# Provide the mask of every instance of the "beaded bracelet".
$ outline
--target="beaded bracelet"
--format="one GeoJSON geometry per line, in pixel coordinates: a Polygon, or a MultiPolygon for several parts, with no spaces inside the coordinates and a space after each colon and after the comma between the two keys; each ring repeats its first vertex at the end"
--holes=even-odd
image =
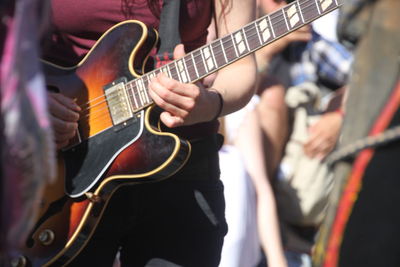
{"type": "Polygon", "coordinates": [[[217,90],[213,88],[210,88],[209,90],[214,92],[218,95],[219,99],[219,108],[216,114],[212,119],[211,121],[217,120],[220,116],[222,112],[223,108],[224,102],[223,98],[220,92],[217,90]]]}

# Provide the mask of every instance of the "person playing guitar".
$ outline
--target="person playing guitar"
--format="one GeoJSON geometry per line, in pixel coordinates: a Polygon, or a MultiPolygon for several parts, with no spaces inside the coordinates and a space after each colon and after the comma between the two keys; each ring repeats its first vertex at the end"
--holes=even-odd
{"type": "MultiPolygon", "coordinates": [[[[186,83],[169,77],[164,72],[149,78],[148,95],[140,95],[131,102],[144,102],[150,97],[160,109],[158,125],[166,132],[170,132],[188,141],[181,146],[188,146],[191,154],[180,160],[186,163],[172,172],[167,179],[153,183],[142,183],[122,187],[114,192],[93,235],[88,239],[78,255],[67,261],[68,266],[111,266],[118,251],[123,266],[143,266],[150,261],[161,261],[163,266],[169,266],[167,262],[176,266],[218,266],[223,238],[227,231],[224,215],[223,187],[219,179],[218,152],[220,142],[217,137],[218,124],[217,118],[237,110],[244,106],[253,94],[256,71],[254,57],[250,55],[219,71],[211,87],[205,87],[200,79],[195,83],[186,83]]],[[[44,46],[44,60],[65,69],[78,65],[82,68],[84,64],[107,65],[104,70],[96,69],[92,73],[79,76],[90,75],[92,82],[106,85],[114,80],[104,79],[110,68],[125,56],[124,60],[129,61],[131,56],[115,45],[116,51],[97,57],[96,52],[101,52],[103,46],[94,44],[106,31],[118,23],[130,20],[140,21],[150,28],[158,29],[159,17],[162,1],[156,0],[141,1],[127,0],[120,1],[98,0],[78,1],[74,0],[64,1],[52,0],[52,25],[54,30],[44,46]]],[[[53,92],[49,92],[49,102],[57,147],[62,150],[75,145],[75,140],[102,134],[109,128],[101,126],[107,118],[95,105],[102,105],[89,95],[95,92],[75,92],[73,78],[61,85],[48,78],[53,92]],[[83,126],[89,120],[91,126],[83,126]]],[[[180,30],[182,45],[177,46],[173,54],[176,59],[205,44],[208,24],[215,15],[219,35],[223,36],[254,20],[255,0],[215,0],[197,1],[181,1],[180,20],[180,30]]],[[[142,135],[128,148],[116,157],[108,167],[105,176],[115,176],[115,169],[124,167],[123,173],[129,173],[129,166],[148,164],[142,157],[155,160],[169,144],[147,137],[148,133],[138,130],[142,135]],[[139,149],[135,144],[150,141],[139,149]],[[138,149],[144,154],[137,155],[138,149]],[[147,152],[153,156],[144,156],[147,152]]],[[[146,65],[147,57],[141,55],[149,53],[152,57],[154,49],[146,47],[149,52],[135,52],[134,72],[140,72],[137,61],[142,60],[142,66],[146,65]]],[[[81,197],[89,196],[72,190],[69,195],[81,197]]],[[[140,130],[141,119],[147,114],[138,114],[136,121],[140,130]]],[[[144,29],[139,38],[139,42],[147,37],[144,29]]],[[[106,152],[97,149],[96,156],[106,152]]],[[[112,117],[112,124],[117,125],[118,121],[112,117]]],[[[148,173],[158,168],[150,167],[148,173]]],[[[119,141],[111,140],[111,146],[119,141]]],[[[109,40],[111,48],[114,40],[109,40]]],[[[121,78],[113,74],[113,79],[121,78]]]]}
{"type": "Polygon", "coordinates": [[[58,180],[48,188],[42,201],[39,217],[26,242],[26,246],[13,261],[19,266],[111,266],[118,251],[123,266],[143,266],[147,263],[164,266],[218,266],[222,243],[227,230],[224,214],[225,207],[222,184],[219,178],[218,150],[222,142],[218,129],[218,117],[240,110],[254,94],[256,67],[253,52],[340,6],[342,0],[298,0],[271,14],[253,21],[256,9],[254,0],[205,0],[180,1],[179,30],[181,43],[175,47],[172,60],[153,69],[155,57],[164,61],[164,55],[155,54],[159,44],[163,48],[163,38],[159,41],[160,16],[161,8],[169,0],[124,0],[118,3],[105,0],[69,1],[51,0],[51,32],[43,42],[43,66],[49,91],[49,107],[58,153],[58,180]],[[216,24],[217,39],[206,44],[207,30],[213,18],[216,24]],[[215,72],[215,79],[209,84],[204,82],[204,78],[215,72]]]}

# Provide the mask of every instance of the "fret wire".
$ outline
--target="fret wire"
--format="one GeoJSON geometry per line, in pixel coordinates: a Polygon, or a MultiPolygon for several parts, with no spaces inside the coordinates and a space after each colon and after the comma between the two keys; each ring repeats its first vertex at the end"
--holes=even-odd
{"type": "MultiPolygon", "coordinates": [[[[278,10],[264,17],[266,17],[272,18],[272,20],[274,20],[280,17],[278,16],[281,16],[280,11],[280,10],[278,10]]],[[[305,2],[305,4],[311,3],[310,5],[306,5],[305,8],[310,8],[311,6],[311,8],[316,4],[312,2],[314,1],[312,0],[307,1],[309,2],[305,2]]],[[[280,20],[276,21],[279,23],[284,20],[282,19],[280,20]]],[[[300,4],[301,6],[301,3],[300,4]]]]}
{"type": "Polygon", "coordinates": [[[146,99],[143,93],[143,82],[141,78],[138,79],[139,89],[139,93],[142,99],[142,105],[144,106],[146,103],[146,99]]]}
{"type": "Polygon", "coordinates": [[[176,59],[174,62],[173,60],[174,67],[175,65],[175,70],[178,76],[178,80],[179,82],[183,82],[183,79],[181,78],[181,74],[179,69],[177,65],[178,60],[177,62],[176,59]]]}
{"type": "MultiPolygon", "coordinates": [[[[274,13],[267,16],[266,16],[270,22],[269,25],[272,32],[274,36],[275,34],[273,27],[279,25],[280,23],[281,22],[285,20],[286,24],[286,18],[284,15],[284,19],[279,20],[272,24],[271,18],[278,18],[277,14],[274,13]]],[[[224,49],[222,49],[222,52],[227,63],[228,62],[230,61],[227,59],[226,50],[228,48],[230,48],[224,46],[224,42],[222,37],[219,41],[221,43],[221,47],[224,47],[224,49]]],[[[237,49],[236,44],[233,40],[233,37],[231,33],[230,39],[232,40],[232,45],[235,50],[236,56],[237,54],[237,49]]],[[[197,64],[193,64],[197,75],[199,78],[200,76],[197,69],[197,64]]],[[[258,25],[255,26],[256,33],[259,39],[259,32],[258,25]]],[[[204,56],[201,50],[200,52],[200,56],[201,56],[203,60],[203,64],[205,64],[204,57],[204,56]]],[[[195,58],[194,54],[191,54],[192,59],[195,63],[195,58]]],[[[310,5],[305,6],[307,7],[303,7],[303,9],[309,8],[313,7],[310,5]]],[[[212,50],[214,54],[214,59],[216,55],[214,51],[212,50]]],[[[169,68],[168,71],[170,71],[169,68]]],[[[261,18],[264,19],[266,18],[261,18]]],[[[207,67],[206,70],[207,72],[207,67]]]]}
{"type": "Polygon", "coordinates": [[[169,65],[170,64],[166,64],[165,67],[167,70],[169,78],[173,78],[172,75],[169,65]]]}
{"type": "Polygon", "coordinates": [[[267,16],[269,21],[270,26],[273,37],[276,38],[275,31],[273,27],[273,25],[271,21],[271,16],[267,16]]]}
{"type": "Polygon", "coordinates": [[[247,48],[248,51],[250,51],[250,47],[248,41],[247,42],[247,37],[245,31],[245,27],[243,27],[242,30],[243,35],[247,48]]]}
{"type": "Polygon", "coordinates": [[[284,8],[282,8],[282,14],[284,18],[285,23],[288,31],[289,30],[290,30],[287,20],[286,15],[285,17],[285,13],[286,13],[284,8]]]}
{"type": "Polygon", "coordinates": [[[162,72],[161,70],[161,66],[159,69],[154,69],[154,70],[150,72],[150,77],[153,78],[157,76],[158,74],[162,72]]]}
{"type": "Polygon", "coordinates": [[[298,14],[299,12],[303,23],[305,23],[305,21],[301,10],[299,1],[296,1],[295,4],[297,4],[298,12],[298,14]]]}
{"type": "MultiPolygon", "coordinates": [[[[280,22],[284,21],[285,18],[277,21],[273,24],[272,25],[271,16],[273,19],[275,14],[275,19],[278,18],[275,13],[272,14],[268,16],[267,16],[270,22],[270,28],[274,35],[273,25],[274,26],[276,26],[280,24],[280,22]]],[[[235,53],[237,53],[236,43],[233,42],[232,39],[233,36],[231,34],[230,39],[233,43],[231,47],[232,47],[235,49],[235,53]]],[[[226,48],[224,47],[225,49],[222,50],[224,54],[225,59],[229,62],[226,55],[226,48]]],[[[201,56],[203,60],[203,64],[205,64],[204,61],[204,56],[202,52],[201,50],[199,56],[201,56]]],[[[223,38],[218,41],[221,42],[221,45],[225,45],[224,44],[223,38]]],[[[302,9],[308,8],[313,6],[309,5],[305,7],[302,9]]],[[[192,55],[193,61],[196,56],[195,57],[193,53],[192,55]]],[[[197,70],[197,64],[194,64],[194,65],[197,70]]],[[[256,33],[258,34],[258,29],[256,28],[257,29],[256,33]]],[[[199,77],[200,77],[200,75],[196,75],[199,77]]],[[[227,48],[229,48],[228,46],[227,48]]],[[[215,54],[214,55],[215,57],[215,54]]],[[[206,70],[207,72],[207,69],[206,70]]],[[[198,74],[198,71],[197,72],[198,74]]]]}
{"type": "Polygon", "coordinates": [[[145,105],[146,101],[146,99],[143,93],[143,83],[142,79],[139,78],[138,80],[139,88],[139,92],[140,96],[142,99],[142,105],[145,105]]]}
{"type": "Polygon", "coordinates": [[[221,47],[221,43],[219,40],[215,40],[210,44],[212,52],[214,56],[216,63],[217,67],[219,68],[225,65],[226,62],[224,56],[223,51],[221,47]],[[222,50],[222,54],[221,52],[222,50]]]}
{"type": "Polygon", "coordinates": [[[202,56],[201,51],[202,50],[198,49],[193,52],[193,53],[196,66],[198,70],[198,77],[202,77],[207,71],[204,65],[203,57],[202,56]]]}
{"type": "Polygon", "coordinates": [[[137,89],[139,90],[137,90],[138,92],[138,97],[140,102],[140,106],[143,106],[143,101],[142,97],[140,93],[140,88],[138,84],[138,79],[135,80],[135,81],[137,89]]]}
{"type": "Polygon", "coordinates": [[[149,92],[149,88],[148,90],[150,83],[150,76],[149,74],[151,73],[146,73],[148,74],[144,74],[141,78],[143,81],[144,94],[146,97],[147,104],[148,103],[152,102],[150,101],[149,92]]]}
{"type": "Polygon", "coordinates": [[[222,41],[225,53],[227,58],[227,62],[230,62],[236,58],[236,55],[232,38],[230,35],[226,35],[228,36],[223,37],[222,41]]]}
{"type": "Polygon", "coordinates": [[[199,77],[200,79],[200,76],[197,68],[196,63],[194,59],[194,53],[191,53],[191,57],[193,62],[193,65],[198,79],[199,77]]]}
{"type": "MultiPolygon", "coordinates": [[[[140,95],[139,88],[140,87],[136,86],[135,95],[138,100],[138,106],[139,108],[143,106],[140,95]]],[[[135,83],[137,86],[137,81],[135,83]]]]}
{"type": "Polygon", "coordinates": [[[139,104],[138,103],[135,95],[135,91],[133,86],[131,83],[131,92],[133,93],[132,96],[133,98],[135,103],[135,107],[138,108],[139,108],[139,104]]]}
{"type": "MultiPolygon", "coordinates": [[[[300,8],[300,12],[305,13],[304,11],[311,9],[312,10],[317,10],[319,14],[321,14],[318,3],[311,1],[303,3],[299,3],[299,5],[305,4],[306,5],[300,8]]],[[[130,97],[132,96],[137,106],[139,107],[136,96],[139,96],[139,100],[142,101],[141,94],[132,89],[136,86],[137,88],[137,82],[138,81],[134,80],[128,83],[131,85],[131,92],[128,92],[130,97]]],[[[278,18],[277,14],[273,13],[269,15],[262,18],[263,19],[269,18],[270,25],[272,33],[275,35],[273,27],[280,24],[283,20],[282,19],[277,21],[273,24],[271,22],[271,18],[278,18]]],[[[221,44],[223,54],[226,61],[229,62],[228,58],[225,51],[231,47],[225,47],[224,42],[227,38],[221,38],[219,41],[221,44]]],[[[254,35],[248,36],[252,38],[257,34],[259,40],[258,24],[255,26],[256,32],[254,35]]],[[[173,78],[171,71],[169,64],[168,66],[167,64],[166,69],[170,77],[173,78]]],[[[315,20],[318,16],[311,15],[310,20],[315,20]]],[[[328,12],[335,8],[326,8],[324,12],[328,12]]],[[[236,45],[233,41],[232,45],[236,53],[236,45]]],[[[191,55],[193,62],[195,62],[195,58],[194,54],[191,55]]],[[[96,104],[101,104],[107,100],[102,100],[102,102],[96,104]]],[[[228,38],[232,41],[232,35],[228,38]]],[[[194,65],[196,70],[197,68],[196,63],[194,65]]],[[[236,59],[237,58],[233,58],[232,61],[236,59]]],[[[153,72],[156,73],[157,69],[153,72]]],[[[338,3],[336,7],[340,5],[338,3]]],[[[337,4],[337,0],[335,1],[337,4]]],[[[261,43],[264,45],[266,44],[261,43]]]]}
{"type": "Polygon", "coordinates": [[[263,44],[263,42],[261,38],[261,36],[259,32],[259,27],[257,21],[254,22],[254,23],[257,34],[261,45],[263,44]]]}
{"type": "Polygon", "coordinates": [[[208,46],[204,46],[201,50],[203,52],[203,56],[205,64],[207,67],[207,72],[208,72],[212,71],[215,67],[215,63],[216,64],[213,60],[212,55],[210,51],[211,50],[213,49],[209,46],[211,45],[206,45],[208,46]],[[211,67],[208,65],[210,57],[211,57],[211,62],[213,65],[211,67]],[[204,51],[207,51],[209,55],[208,54],[209,58],[206,59],[206,55],[205,55],[204,51]]]}
{"type": "Polygon", "coordinates": [[[250,24],[245,27],[244,28],[244,34],[246,37],[247,42],[249,47],[249,51],[252,51],[260,47],[263,43],[258,40],[260,39],[256,38],[253,38],[257,36],[257,29],[254,24],[253,22],[252,24],[250,24]]]}
{"type": "Polygon", "coordinates": [[[195,67],[192,60],[192,53],[189,53],[184,56],[185,65],[186,65],[190,81],[193,82],[191,81],[197,80],[198,76],[196,73],[195,67]]]}
{"type": "Polygon", "coordinates": [[[225,63],[228,63],[228,60],[226,54],[225,49],[223,45],[222,39],[222,37],[219,41],[221,45],[222,50],[225,61],[225,63]]]}
{"type": "Polygon", "coordinates": [[[174,79],[182,83],[184,83],[183,77],[178,65],[178,64],[180,60],[179,58],[179,60],[175,60],[169,63],[168,65],[171,65],[171,68],[170,68],[172,75],[174,75],[173,71],[174,71],[177,77],[172,77],[172,79],[174,79]]]}
{"type": "MultiPolygon", "coordinates": [[[[315,9],[315,5],[319,15],[321,15],[321,12],[319,8],[318,2],[314,1],[311,1],[313,0],[301,3],[298,4],[301,6],[300,10],[303,17],[304,19],[304,14],[306,10],[311,9],[315,9]]],[[[279,24],[280,20],[273,24],[271,22],[271,17],[275,17],[276,19],[276,12],[269,15],[262,18],[262,19],[266,19],[270,22],[271,30],[274,36],[275,39],[276,37],[273,27],[279,24]]],[[[220,38],[221,45],[224,49],[221,51],[224,53],[224,57],[227,62],[229,62],[228,56],[227,56],[226,52],[229,47],[225,47],[224,44],[224,38],[222,38],[221,40],[220,38]]],[[[168,65],[168,67],[166,68],[170,77],[173,78],[170,70],[168,65]]],[[[317,16],[312,15],[309,20],[313,20],[317,18],[317,16]]],[[[331,10],[335,8],[327,8],[328,9],[323,12],[333,11],[331,10]]],[[[335,0],[336,6],[337,8],[339,5],[339,1],[335,0]]],[[[234,41],[232,45],[234,48],[236,53],[236,47],[234,41]]],[[[136,100],[134,94],[138,95],[137,92],[133,92],[135,93],[131,95],[135,98],[133,99],[136,100]]],[[[192,53],[192,56],[193,62],[195,57],[192,53]]],[[[93,100],[85,104],[87,105],[91,102],[95,101],[93,100]]],[[[194,64],[195,68],[197,68],[197,64],[194,64]]],[[[230,39],[232,39],[232,35],[231,34],[230,39]]],[[[106,100],[102,100],[103,103],[106,100]]],[[[201,75],[197,75],[198,77],[201,75]]],[[[257,27],[256,30],[258,30],[257,27]]],[[[257,34],[259,34],[258,31],[257,34]]],[[[102,103],[97,103],[100,104],[102,103]]]]}
{"type": "Polygon", "coordinates": [[[181,60],[183,62],[184,68],[184,72],[185,72],[187,77],[187,81],[190,82],[191,80],[191,79],[186,63],[185,58],[187,57],[183,57],[181,60]]]}
{"type": "Polygon", "coordinates": [[[144,78],[142,79],[147,78],[146,80],[143,80],[144,85],[144,92],[146,96],[147,102],[148,103],[150,103],[150,98],[148,94],[148,89],[150,82],[150,80],[149,75],[144,75],[141,77],[144,78]],[[146,86],[146,82],[147,80],[147,84],[146,86]]]}
{"type": "Polygon", "coordinates": [[[135,86],[132,87],[136,90],[133,91],[134,95],[133,95],[135,98],[136,103],[137,101],[137,107],[139,108],[141,106],[140,102],[140,98],[138,92],[138,88],[135,86]]]}
{"type": "Polygon", "coordinates": [[[218,63],[217,65],[217,61],[215,57],[213,49],[211,44],[212,44],[212,43],[209,45],[211,52],[212,58],[217,69],[218,67],[219,69],[218,63]]]}
{"type": "MultiPolygon", "coordinates": [[[[128,94],[131,97],[129,97],[131,105],[132,105],[133,108],[134,106],[134,110],[137,109],[138,106],[135,98],[133,94],[128,94]],[[134,103],[133,103],[131,98],[133,98],[134,103]]],[[[131,93],[133,90],[133,89],[131,84],[127,84],[127,86],[130,90],[131,93]]],[[[127,92],[129,93],[129,91],[127,92]]]]}
{"type": "MultiPolygon", "coordinates": [[[[276,37],[274,27],[275,26],[279,25],[282,21],[285,21],[286,25],[287,25],[286,17],[284,15],[284,19],[281,19],[277,21],[273,24],[271,18],[273,18],[277,19],[278,17],[276,13],[273,13],[265,17],[261,19],[263,19],[267,18],[269,22],[269,28],[274,36],[275,39],[276,37]]],[[[233,35],[231,33],[230,38],[231,42],[232,40],[232,46],[228,47],[225,47],[224,38],[222,38],[218,40],[221,44],[222,52],[224,56],[225,61],[229,63],[229,61],[226,54],[226,50],[231,47],[233,47],[235,51],[237,57],[238,57],[237,48],[233,38],[233,35]]],[[[194,67],[198,78],[200,78],[200,75],[198,71],[196,62],[195,61],[195,57],[201,56],[203,60],[203,64],[205,64],[204,57],[204,56],[201,50],[199,55],[195,56],[192,52],[191,56],[192,60],[194,63],[194,67]]],[[[259,39],[260,39],[260,35],[258,25],[259,24],[255,25],[255,32],[258,38],[259,39]]],[[[298,11],[302,12],[302,10],[310,8],[315,9],[312,5],[307,5],[298,11]]],[[[216,55],[216,54],[212,49],[212,53],[214,54],[214,59],[216,55]]],[[[206,71],[207,73],[207,68],[205,65],[206,71]]],[[[262,45],[265,42],[261,42],[262,45]]],[[[318,10],[318,5],[317,8],[318,10]]],[[[233,58],[232,61],[234,60],[233,58]]]]}
{"type": "Polygon", "coordinates": [[[142,91],[145,96],[147,104],[150,103],[150,99],[148,95],[147,85],[146,87],[145,82],[142,78],[141,81],[142,79],[142,87],[143,85],[142,91]]]}
{"type": "MultiPolygon", "coordinates": [[[[273,19],[273,15],[277,15],[273,13],[273,14],[265,17],[268,17],[270,24],[270,27],[271,30],[274,34],[273,29],[273,27],[271,27],[272,26],[276,26],[281,22],[285,20],[286,22],[286,18],[284,16],[284,20],[279,20],[273,24],[272,25],[271,16],[273,19]]],[[[229,60],[227,59],[226,52],[225,53],[226,49],[225,46],[223,50],[222,48],[222,51],[224,55],[225,60],[228,62],[229,60]]],[[[194,64],[194,67],[196,71],[197,76],[200,77],[196,66],[197,64],[194,64]]],[[[222,38],[218,41],[221,43],[221,47],[224,46],[223,38],[222,38]]],[[[237,54],[236,45],[232,40],[233,44],[234,45],[232,45],[235,50],[235,54],[236,52],[237,54]]],[[[200,55],[202,58],[204,64],[204,56],[202,52],[203,51],[200,51],[200,55]]],[[[256,33],[258,36],[259,39],[259,31],[256,25],[255,30],[256,28],[256,33]]],[[[195,63],[194,56],[195,58],[194,54],[191,54],[192,59],[194,62],[195,63]]],[[[311,5],[309,5],[303,8],[303,9],[311,7],[311,5]]],[[[213,50],[212,51],[214,54],[214,58],[215,56],[215,54],[213,50]]],[[[231,34],[231,40],[233,36],[231,34]]],[[[275,20],[277,17],[278,16],[275,16],[275,20]]],[[[169,68],[168,71],[170,71],[169,68]]]]}
{"type": "Polygon", "coordinates": [[[237,58],[238,57],[239,57],[235,42],[234,37],[233,39],[233,34],[230,34],[230,35],[235,52],[237,58]]]}
{"type": "Polygon", "coordinates": [[[203,51],[202,49],[198,50],[200,51],[200,56],[201,54],[202,61],[204,65],[205,71],[206,73],[209,72],[208,68],[206,64],[204,56],[203,51]]]}
{"type": "Polygon", "coordinates": [[[315,0],[315,4],[316,4],[319,15],[321,14],[321,12],[318,4],[319,2],[319,0],[315,0]]]}
{"type": "Polygon", "coordinates": [[[146,87],[147,89],[150,83],[150,81],[149,74],[146,74],[141,77],[145,76],[147,79],[147,83],[146,87]]]}

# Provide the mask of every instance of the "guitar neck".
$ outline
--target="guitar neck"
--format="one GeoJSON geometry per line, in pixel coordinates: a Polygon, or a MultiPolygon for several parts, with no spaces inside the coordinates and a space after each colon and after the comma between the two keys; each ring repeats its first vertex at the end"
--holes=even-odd
{"type": "Polygon", "coordinates": [[[127,83],[127,89],[132,91],[129,95],[133,110],[138,110],[153,103],[148,94],[148,87],[150,80],[158,74],[162,72],[169,77],[184,83],[193,83],[209,75],[271,43],[278,39],[299,28],[328,13],[342,5],[342,0],[298,0],[270,14],[264,16],[236,31],[228,35],[216,40],[189,53],[182,58],[171,62],[162,67],[145,74],[139,78],[127,83]]]}

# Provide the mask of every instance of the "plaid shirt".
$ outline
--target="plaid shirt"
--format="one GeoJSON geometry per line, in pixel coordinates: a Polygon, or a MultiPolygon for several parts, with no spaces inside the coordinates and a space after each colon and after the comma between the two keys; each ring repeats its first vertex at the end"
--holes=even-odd
{"type": "Polygon", "coordinates": [[[291,46],[291,53],[294,57],[290,69],[290,77],[292,81],[292,85],[297,85],[306,82],[312,82],[324,85],[330,88],[338,88],[343,86],[347,83],[350,72],[352,59],[352,55],[345,47],[338,43],[327,40],[313,30],[312,33],[312,39],[307,43],[291,46]]]}

